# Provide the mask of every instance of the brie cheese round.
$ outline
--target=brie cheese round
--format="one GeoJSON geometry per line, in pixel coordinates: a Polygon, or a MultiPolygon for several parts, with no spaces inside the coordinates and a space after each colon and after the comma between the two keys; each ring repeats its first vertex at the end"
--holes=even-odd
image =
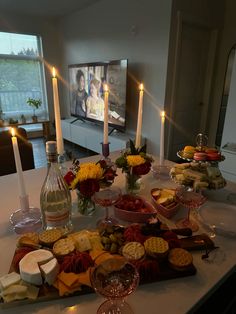
{"type": "Polygon", "coordinates": [[[29,283],[36,285],[41,285],[43,282],[40,266],[40,265],[48,263],[50,260],[55,259],[53,255],[50,251],[42,249],[41,249],[30,252],[23,257],[19,263],[20,275],[22,279],[23,280],[29,283]]]}

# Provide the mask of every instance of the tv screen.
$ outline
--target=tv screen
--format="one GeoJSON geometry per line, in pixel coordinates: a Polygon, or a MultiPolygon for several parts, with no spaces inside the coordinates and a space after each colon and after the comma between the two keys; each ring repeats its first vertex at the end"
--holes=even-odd
{"type": "Polygon", "coordinates": [[[125,129],[126,99],[127,66],[127,60],[116,60],[114,61],[69,65],[70,102],[70,111],[71,115],[80,118],[103,123],[104,117],[104,92],[103,87],[105,82],[109,88],[109,99],[108,103],[109,107],[109,116],[108,121],[110,126],[119,129],[125,129]]]}

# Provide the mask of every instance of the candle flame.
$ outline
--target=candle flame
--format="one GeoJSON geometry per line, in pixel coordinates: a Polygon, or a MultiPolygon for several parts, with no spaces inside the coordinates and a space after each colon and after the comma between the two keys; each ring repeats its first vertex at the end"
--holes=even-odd
{"type": "Polygon", "coordinates": [[[13,138],[15,135],[15,129],[13,128],[11,128],[11,133],[13,138]]]}
{"type": "Polygon", "coordinates": [[[54,66],[52,69],[52,74],[55,79],[56,76],[56,70],[54,66]]]}
{"type": "Polygon", "coordinates": [[[163,118],[165,118],[165,111],[161,111],[160,116],[163,118]]]}
{"type": "Polygon", "coordinates": [[[139,90],[142,91],[144,90],[144,87],[142,82],[139,86],[139,90]]]}
{"type": "Polygon", "coordinates": [[[106,85],[105,83],[103,87],[104,91],[104,92],[108,92],[109,90],[107,83],[106,85]]]}

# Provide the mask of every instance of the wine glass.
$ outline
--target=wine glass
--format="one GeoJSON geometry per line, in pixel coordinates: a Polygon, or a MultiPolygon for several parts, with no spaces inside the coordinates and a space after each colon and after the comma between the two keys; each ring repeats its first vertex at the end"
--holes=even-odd
{"type": "Polygon", "coordinates": [[[121,190],[117,187],[108,187],[110,188],[103,189],[95,193],[93,198],[94,198],[95,203],[105,208],[105,217],[101,219],[97,222],[97,226],[100,227],[104,226],[117,224],[118,222],[115,218],[110,216],[109,213],[109,207],[113,206],[114,205],[120,200],[121,196],[121,190]]]}
{"type": "Polygon", "coordinates": [[[176,223],[177,227],[182,228],[189,228],[194,232],[198,231],[199,227],[199,225],[194,221],[190,218],[191,210],[193,209],[197,209],[206,201],[206,197],[199,193],[195,192],[192,190],[188,188],[178,188],[176,192],[176,198],[179,203],[188,209],[188,216],[185,218],[180,220],[176,223]]]}
{"type": "Polygon", "coordinates": [[[128,296],[135,290],[138,285],[139,281],[139,275],[137,270],[134,265],[128,262],[124,259],[111,258],[98,265],[94,270],[91,275],[91,282],[94,289],[97,293],[108,299],[108,300],[101,304],[97,311],[97,314],[134,314],[129,304],[124,301],[124,297],[128,296]]]}

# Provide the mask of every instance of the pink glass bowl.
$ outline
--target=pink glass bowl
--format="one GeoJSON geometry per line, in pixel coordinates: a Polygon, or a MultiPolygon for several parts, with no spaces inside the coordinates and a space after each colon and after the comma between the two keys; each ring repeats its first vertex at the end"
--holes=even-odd
{"type": "Polygon", "coordinates": [[[144,205],[148,212],[133,211],[129,210],[125,210],[121,208],[118,208],[115,204],[114,208],[114,211],[115,217],[121,220],[137,223],[144,223],[149,219],[156,215],[157,212],[153,205],[142,197],[138,197],[143,200],[144,205]]]}

